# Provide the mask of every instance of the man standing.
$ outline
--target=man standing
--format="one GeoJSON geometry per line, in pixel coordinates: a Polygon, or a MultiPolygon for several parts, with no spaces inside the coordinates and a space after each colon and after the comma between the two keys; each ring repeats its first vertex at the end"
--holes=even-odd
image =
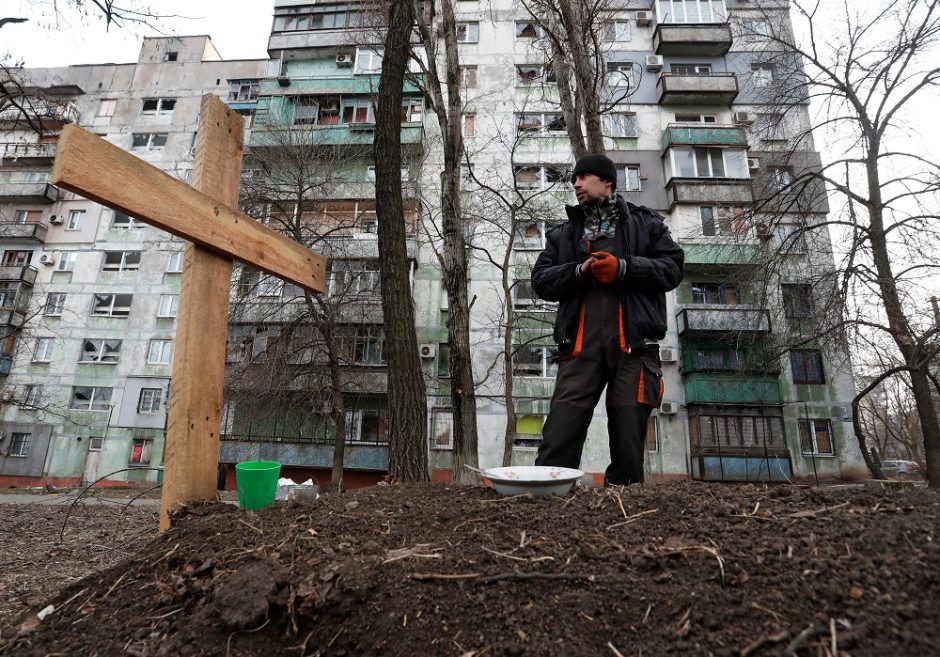
{"type": "Polygon", "coordinates": [[[559,364],[555,390],[536,464],[578,468],[587,431],[594,409],[605,386],[611,463],[605,472],[605,485],[624,485],[643,482],[646,427],[650,414],[662,402],[663,384],[658,342],[667,332],[665,292],[676,288],[682,280],[684,256],[659,215],[646,208],[633,205],[614,193],[617,179],[615,164],[604,155],[594,154],[579,158],[571,178],[579,205],[566,207],[568,222],[551,230],[531,274],[535,294],[548,301],[559,302],[554,329],[559,364]]]}

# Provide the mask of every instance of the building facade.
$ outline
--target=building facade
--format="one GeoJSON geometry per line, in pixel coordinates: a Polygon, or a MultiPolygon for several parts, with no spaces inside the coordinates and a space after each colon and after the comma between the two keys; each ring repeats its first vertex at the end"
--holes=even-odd
{"type": "MultiPolygon", "coordinates": [[[[805,99],[771,97],[785,69],[775,54],[772,36],[790,28],[786,5],[708,0],[613,3],[597,20],[604,61],[605,144],[619,171],[618,189],[630,201],[657,210],[687,254],[685,281],[668,299],[669,330],[661,346],[666,393],[647,434],[647,470],[651,479],[756,480],[832,480],[865,476],[849,417],[854,387],[847,351],[836,341],[821,343],[806,334],[822,304],[833,256],[826,228],[813,228],[827,212],[824,195],[802,186],[795,204],[763,202],[821,160],[808,133],[809,107],[805,99]]],[[[371,144],[383,38],[364,4],[276,0],[267,62],[214,62],[204,38],[182,39],[193,54],[165,62],[167,44],[148,39],[138,64],[33,72],[48,94],[67,92],[82,115],[74,120],[185,178],[195,124],[196,100],[205,91],[225,96],[249,126],[242,194],[247,211],[331,257],[329,289],[317,307],[294,287],[240,269],[234,281],[221,461],[271,457],[297,473],[325,476],[332,463],[338,390],[347,427],[347,484],[374,481],[387,467],[385,372],[371,144]],[[330,353],[341,367],[331,375],[330,353]],[[329,325],[329,340],[316,326],[329,325]]],[[[180,243],[47,185],[29,159],[4,157],[4,210],[35,212],[10,222],[16,233],[0,270],[12,291],[9,323],[20,322],[4,353],[11,406],[5,408],[0,476],[84,477],[99,476],[160,455],[164,413],[147,412],[165,399],[180,243]],[[60,415],[24,402],[37,388],[64,409],[60,415]],[[16,254],[28,242],[49,266],[16,254]],[[12,196],[31,184],[33,197],[12,196]]],[[[575,201],[566,177],[573,160],[545,47],[544,28],[518,3],[507,0],[455,1],[464,106],[463,210],[470,257],[471,340],[477,389],[480,465],[500,465],[508,432],[513,463],[533,463],[553,387],[552,306],[534,297],[527,279],[548,228],[564,219],[564,204],[575,201]]],[[[447,304],[439,267],[441,134],[421,90],[428,80],[416,62],[405,87],[402,109],[403,177],[417,329],[428,393],[430,462],[436,478],[451,477],[452,441],[448,372],[447,304]]],[[[607,464],[606,417],[601,403],[589,431],[581,468],[602,474],[607,464]]],[[[6,146],[46,154],[45,171],[54,146],[38,143],[6,146]]]]}

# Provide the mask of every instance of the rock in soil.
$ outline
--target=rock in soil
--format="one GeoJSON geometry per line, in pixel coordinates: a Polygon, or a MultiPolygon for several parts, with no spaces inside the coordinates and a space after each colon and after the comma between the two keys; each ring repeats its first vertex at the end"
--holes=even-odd
{"type": "Polygon", "coordinates": [[[325,496],[311,506],[280,505],[248,514],[224,504],[196,505],[175,518],[173,527],[114,564],[31,604],[27,616],[5,618],[0,633],[0,655],[47,655],[52,653],[82,655],[371,656],[452,655],[456,657],[643,655],[807,656],[811,655],[935,657],[940,639],[940,496],[925,489],[887,491],[873,487],[832,490],[680,482],[603,490],[582,488],[566,498],[498,497],[491,489],[437,485],[390,485],[325,496]],[[56,609],[37,623],[34,614],[51,604],[56,609]],[[36,627],[21,634],[24,619],[36,627]]]}

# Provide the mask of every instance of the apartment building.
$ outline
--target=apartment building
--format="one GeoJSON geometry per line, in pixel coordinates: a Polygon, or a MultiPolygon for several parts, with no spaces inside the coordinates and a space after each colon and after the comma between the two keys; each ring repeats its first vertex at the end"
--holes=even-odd
{"type": "MultiPolygon", "coordinates": [[[[801,132],[811,122],[805,99],[777,106],[767,92],[781,73],[768,36],[790,28],[785,3],[730,0],[647,0],[612,4],[600,22],[605,65],[605,146],[620,171],[618,188],[628,200],[659,211],[686,253],[686,280],[668,299],[669,331],[661,346],[667,396],[648,427],[647,470],[651,479],[754,480],[827,480],[865,476],[851,427],[850,404],[854,388],[847,352],[838,344],[798,339],[822,307],[820,273],[834,264],[827,231],[811,227],[828,211],[823,194],[804,188],[796,204],[763,204],[767,194],[820,162],[811,138],[801,132]]],[[[343,371],[337,383],[322,366],[325,348],[301,291],[248,270],[236,270],[228,358],[230,381],[222,429],[222,463],[258,457],[279,460],[288,472],[326,477],[333,460],[335,389],[341,389],[348,433],[345,462],[348,486],[377,480],[388,466],[386,375],[378,272],[372,144],[382,37],[364,4],[276,0],[266,62],[202,62],[191,69],[192,100],[206,90],[229,98],[249,125],[242,197],[253,215],[285,230],[332,258],[326,302],[343,371]]],[[[470,258],[471,340],[477,389],[480,465],[501,464],[507,427],[507,381],[512,381],[512,462],[533,463],[553,388],[552,306],[534,297],[527,278],[549,227],[564,220],[564,204],[575,202],[566,175],[573,163],[540,25],[518,3],[505,0],[456,0],[465,113],[462,122],[467,151],[463,205],[470,258]],[[508,367],[502,356],[508,332],[513,357],[508,367]]],[[[42,169],[27,172],[17,163],[17,182],[58,198],[34,203],[44,218],[13,225],[43,227],[49,234],[36,250],[52,263],[9,272],[11,289],[35,291],[22,308],[45,309],[63,292],[69,327],[48,329],[43,311],[36,329],[23,329],[8,350],[7,390],[22,396],[37,386],[51,386],[67,411],[62,419],[17,402],[4,415],[6,435],[30,433],[31,445],[49,442],[47,458],[18,457],[17,465],[42,461],[43,475],[77,477],[127,466],[145,453],[157,461],[163,429],[138,425],[159,390],[162,401],[169,370],[149,357],[172,348],[172,299],[179,281],[168,268],[180,245],[160,233],[42,186],[42,169]],[[75,230],[45,223],[54,209],[58,218],[85,208],[89,219],[75,230]],[[118,364],[110,364],[107,340],[120,339],[118,364]],[[95,456],[91,439],[114,447],[95,456]]],[[[416,65],[405,87],[402,110],[403,184],[418,337],[428,392],[430,461],[435,478],[450,478],[453,445],[448,376],[447,306],[438,259],[441,138],[420,87],[427,82],[416,65]]],[[[130,93],[139,109],[116,119],[108,138],[184,174],[196,118],[161,138],[147,123],[161,120],[164,100],[180,99],[170,110],[175,123],[185,100],[146,84],[130,93]]],[[[84,113],[100,114],[112,67],[90,67],[74,99],[84,113]]],[[[601,403],[589,431],[581,468],[602,474],[608,462],[605,412],[601,403]]],[[[173,62],[147,61],[149,39],[137,65],[170,72],[173,62]]],[[[0,449],[0,476],[13,467],[9,437],[0,449]]]]}
{"type": "MultiPolygon", "coordinates": [[[[112,481],[145,482],[159,480],[163,446],[183,243],[172,236],[48,183],[58,134],[66,123],[78,124],[180,179],[190,179],[200,99],[207,92],[246,106],[265,71],[266,61],[223,61],[207,36],[144,39],[138,62],[13,71],[25,91],[21,99],[33,120],[27,122],[15,107],[0,114],[4,132],[0,146],[0,236],[4,339],[1,398],[0,484],[27,485],[42,482],[73,484],[105,477],[112,481]]],[[[101,176],[118,176],[119,172],[101,170],[101,176]]]]}

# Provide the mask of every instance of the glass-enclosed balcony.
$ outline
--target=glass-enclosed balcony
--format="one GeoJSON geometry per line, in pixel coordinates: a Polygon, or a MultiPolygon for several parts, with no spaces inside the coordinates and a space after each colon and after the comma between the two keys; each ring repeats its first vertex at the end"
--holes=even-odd
{"type": "Polygon", "coordinates": [[[678,331],[679,336],[706,336],[725,333],[737,333],[764,334],[772,332],[769,313],[767,309],[737,305],[727,305],[723,306],[685,307],[676,314],[678,331]]]}
{"type": "Polygon", "coordinates": [[[59,188],[47,182],[23,182],[5,181],[0,178],[0,200],[10,203],[35,203],[48,204],[56,202],[59,197],[59,188]]]}

